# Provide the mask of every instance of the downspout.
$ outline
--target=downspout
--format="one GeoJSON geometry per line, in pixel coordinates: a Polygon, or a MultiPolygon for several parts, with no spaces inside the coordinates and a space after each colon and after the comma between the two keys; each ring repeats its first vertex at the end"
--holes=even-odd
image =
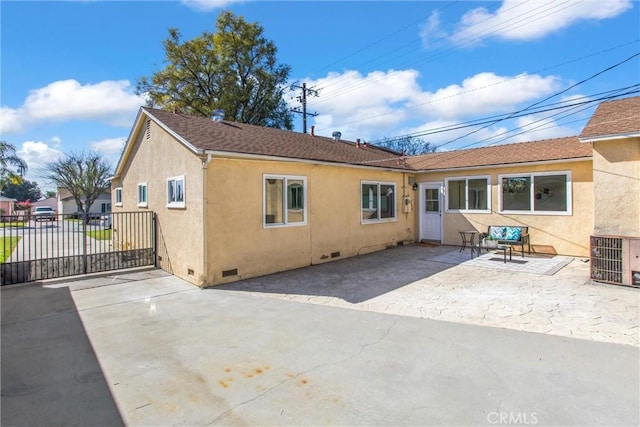
{"type": "Polygon", "coordinates": [[[202,264],[203,278],[200,286],[203,287],[208,283],[208,246],[207,242],[208,236],[208,204],[207,173],[209,163],[212,161],[212,153],[206,153],[206,157],[204,157],[205,152],[201,158],[202,162],[201,171],[202,169],[202,191],[203,195],[202,204],[202,254],[203,260],[202,264]]]}

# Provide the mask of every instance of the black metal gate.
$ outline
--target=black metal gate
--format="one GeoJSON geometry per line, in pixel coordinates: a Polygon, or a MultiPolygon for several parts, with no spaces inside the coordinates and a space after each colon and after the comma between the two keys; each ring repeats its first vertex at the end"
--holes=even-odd
{"type": "Polygon", "coordinates": [[[135,212],[112,213],[101,215],[58,215],[54,217],[28,218],[2,217],[0,221],[0,284],[4,285],[143,266],[155,265],[155,217],[154,212],[135,212]]]}

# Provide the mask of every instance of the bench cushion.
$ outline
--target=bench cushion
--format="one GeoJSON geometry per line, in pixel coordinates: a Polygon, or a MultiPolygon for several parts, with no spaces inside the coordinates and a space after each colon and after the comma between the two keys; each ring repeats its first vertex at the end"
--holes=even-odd
{"type": "Polygon", "coordinates": [[[519,227],[505,227],[504,239],[506,240],[510,240],[515,241],[519,240],[521,236],[521,228],[519,227]]]}

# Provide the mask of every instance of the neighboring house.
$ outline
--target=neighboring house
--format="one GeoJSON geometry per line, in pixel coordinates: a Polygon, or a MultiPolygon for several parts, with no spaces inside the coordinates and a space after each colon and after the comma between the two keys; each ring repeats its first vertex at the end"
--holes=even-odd
{"type": "MultiPolygon", "coordinates": [[[[610,230],[599,224],[611,222],[602,211],[611,200],[610,186],[623,198],[624,188],[631,190],[616,213],[628,207],[632,224],[617,218],[616,232],[640,237],[640,188],[640,162],[638,143],[640,97],[602,104],[581,136],[405,157],[385,149],[355,142],[334,139],[232,122],[183,115],[141,107],[113,178],[112,187],[114,212],[147,210],[156,212],[158,264],[170,272],[200,286],[214,285],[352,256],[420,240],[430,240],[449,245],[460,244],[459,231],[473,229],[484,232],[489,225],[528,225],[534,250],[577,256],[589,256],[590,235],[610,230]],[[599,118],[606,109],[613,109],[615,117],[630,115],[630,128],[603,127],[599,118]],[[616,181],[618,167],[626,168],[620,181],[616,181]]],[[[119,235],[114,223],[114,240],[129,248],[136,244],[119,235]]]]}
{"type": "MultiPolygon", "coordinates": [[[[78,207],[73,197],[69,191],[63,188],[58,188],[57,201],[57,205],[55,208],[59,214],[73,214],[79,211],[78,207]]],[[[99,195],[92,205],[90,209],[89,213],[94,214],[99,214],[111,212],[111,191],[107,190],[99,195]]]]}
{"type": "Polygon", "coordinates": [[[14,211],[14,207],[15,203],[17,200],[15,199],[2,196],[0,196],[0,216],[5,216],[12,215],[14,211]]]}
{"type": "Polygon", "coordinates": [[[47,198],[34,202],[31,203],[32,209],[32,211],[35,207],[40,206],[47,206],[52,208],[53,210],[58,211],[58,201],[57,197],[49,197],[51,198],[47,198]]]}

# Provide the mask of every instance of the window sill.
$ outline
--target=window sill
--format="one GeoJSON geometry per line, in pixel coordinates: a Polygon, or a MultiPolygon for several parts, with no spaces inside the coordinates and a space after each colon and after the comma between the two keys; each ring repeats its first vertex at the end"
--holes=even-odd
{"type": "Polygon", "coordinates": [[[572,216],[572,212],[560,211],[499,211],[498,214],[521,215],[530,215],[559,216],[572,216]]]}
{"type": "Polygon", "coordinates": [[[166,205],[166,208],[171,209],[186,209],[186,204],[184,203],[172,203],[166,205]]]}
{"type": "Polygon", "coordinates": [[[456,214],[492,214],[491,210],[455,210],[451,209],[453,210],[445,210],[445,213],[456,214]]]}
{"type": "Polygon", "coordinates": [[[263,223],[263,229],[280,228],[292,227],[307,226],[306,222],[300,222],[296,223],[287,223],[289,224],[281,223],[268,223],[270,224],[263,223]]]}
{"type": "Polygon", "coordinates": [[[146,203],[141,203],[137,204],[137,207],[142,208],[147,208],[148,206],[148,204],[146,203]]]}
{"type": "Polygon", "coordinates": [[[385,218],[383,219],[375,219],[365,220],[361,220],[361,224],[375,224],[384,223],[397,222],[397,218],[385,218]]]}

